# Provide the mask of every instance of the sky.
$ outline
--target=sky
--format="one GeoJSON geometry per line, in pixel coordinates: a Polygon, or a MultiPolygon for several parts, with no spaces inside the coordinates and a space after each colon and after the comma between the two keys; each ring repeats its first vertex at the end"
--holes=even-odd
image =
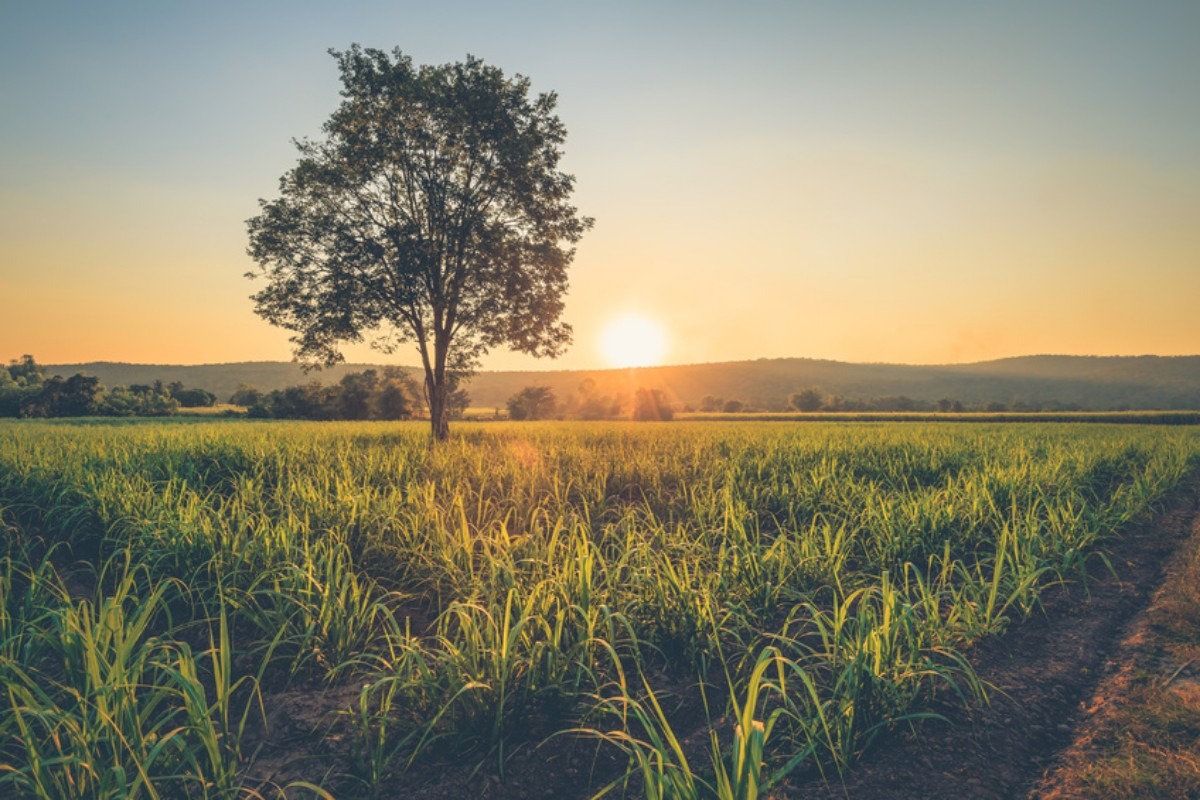
{"type": "MultiPolygon", "coordinates": [[[[461,61],[469,54],[531,79],[535,91],[555,91],[568,135],[562,167],[576,177],[575,205],[597,223],[578,245],[564,317],[576,330],[571,350],[553,362],[497,350],[484,358],[484,369],[588,369],[608,366],[602,343],[610,319],[637,314],[662,326],[667,364],[800,356],[858,362],[957,363],[1037,353],[1113,355],[1200,354],[1200,2],[772,2],[406,2],[78,2],[1,0],[0,5],[0,361],[31,353],[42,363],[109,361],[192,364],[292,358],[288,334],[254,315],[245,223],[297,160],[292,139],[315,137],[339,101],[338,71],[327,49],[398,47],[420,64],[461,61]]],[[[350,362],[416,364],[415,353],[382,354],[356,345],[344,351],[350,362]]]]}

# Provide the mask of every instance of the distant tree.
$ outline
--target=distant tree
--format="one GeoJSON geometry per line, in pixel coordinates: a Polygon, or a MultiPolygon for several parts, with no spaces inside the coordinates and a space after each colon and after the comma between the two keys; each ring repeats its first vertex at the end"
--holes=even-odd
{"type": "Polygon", "coordinates": [[[639,388],[634,395],[633,419],[639,421],[668,421],[673,419],[674,413],[673,409],[663,392],[657,389],[651,389],[639,388]]]}
{"type": "Polygon", "coordinates": [[[100,401],[99,413],[104,416],[125,417],[138,415],[140,410],[140,396],[127,387],[117,386],[105,392],[100,401]]]}
{"type": "Polygon", "coordinates": [[[262,397],[262,393],[255,388],[242,383],[235,392],[229,397],[229,403],[235,405],[246,407],[251,407],[257,405],[262,397]]]}
{"type": "Polygon", "coordinates": [[[570,418],[585,420],[600,420],[620,415],[620,401],[610,396],[599,393],[595,380],[586,377],[579,385],[574,393],[568,399],[566,413],[570,418]]]}
{"type": "Polygon", "coordinates": [[[705,396],[701,401],[700,408],[701,412],[718,412],[724,409],[725,402],[723,398],[709,394],[705,396]]]}
{"type": "Polygon", "coordinates": [[[1009,409],[1006,404],[998,401],[993,401],[986,404],[985,411],[992,413],[1001,413],[1005,412],[1009,409]]]}
{"type": "Polygon", "coordinates": [[[741,413],[744,409],[744,405],[742,401],[733,399],[724,402],[721,410],[725,413],[741,413]]]}
{"type": "Polygon", "coordinates": [[[380,332],[377,343],[387,351],[404,342],[414,342],[422,363],[433,438],[447,438],[452,378],[468,375],[487,350],[504,345],[537,356],[557,356],[570,341],[571,327],[559,322],[574,245],[591,225],[569,202],[575,179],[558,170],[567,131],[554,113],[556,96],[548,93],[531,98],[528,78],[511,77],[471,56],[464,63],[415,67],[407,55],[355,47],[335,53],[341,73],[343,101],[324,126],[324,139],[299,141],[300,162],[281,179],[279,199],[261,202],[261,213],[248,221],[250,251],[268,284],[254,296],[258,315],[293,332],[297,358],[312,365],[341,362],[340,346],[380,332]]]}
{"type": "Polygon", "coordinates": [[[408,419],[412,417],[413,411],[412,399],[402,386],[389,382],[384,384],[376,400],[376,408],[379,419],[390,420],[408,419]]]}
{"type": "Polygon", "coordinates": [[[260,410],[256,411],[254,416],[266,416],[282,419],[332,420],[338,418],[340,410],[337,390],[324,386],[317,381],[303,386],[294,386],[272,392],[259,403],[260,410]]]}
{"type": "Polygon", "coordinates": [[[43,369],[31,355],[25,355],[18,359],[10,361],[7,367],[0,366],[0,417],[13,417],[28,415],[23,409],[31,406],[32,399],[41,391],[46,377],[43,369]]]}
{"type": "Polygon", "coordinates": [[[416,414],[421,403],[421,392],[410,374],[400,368],[388,366],[384,368],[375,402],[377,418],[388,420],[409,419],[416,414]]]}
{"type": "Polygon", "coordinates": [[[43,384],[46,378],[44,370],[41,366],[37,364],[33,356],[28,354],[10,362],[7,371],[14,382],[20,386],[30,386],[43,384]]]}
{"type": "Polygon", "coordinates": [[[372,401],[378,390],[378,376],[375,370],[367,370],[363,372],[346,374],[341,380],[338,386],[339,418],[351,420],[365,420],[372,417],[372,401]]]}
{"type": "Polygon", "coordinates": [[[937,401],[937,410],[942,413],[959,413],[963,411],[963,405],[960,401],[949,398],[942,398],[937,401]]]}
{"type": "Polygon", "coordinates": [[[806,388],[789,396],[789,406],[801,412],[814,412],[819,410],[825,405],[825,395],[823,391],[817,388],[806,388]]]}
{"type": "Polygon", "coordinates": [[[835,412],[848,410],[847,406],[854,401],[849,401],[843,396],[835,394],[830,394],[826,396],[823,408],[827,411],[835,412]]]}
{"type": "Polygon", "coordinates": [[[168,416],[177,412],[180,402],[165,392],[156,391],[150,386],[122,387],[118,386],[104,393],[100,398],[98,406],[98,413],[105,416],[168,416]]]}
{"type": "Polygon", "coordinates": [[[466,390],[458,387],[458,377],[456,374],[450,382],[450,388],[446,400],[446,413],[449,419],[454,420],[462,420],[470,403],[470,395],[466,390]]]}
{"type": "Polygon", "coordinates": [[[102,389],[98,378],[78,373],[65,379],[60,376],[55,376],[45,381],[40,390],[25,399],[22,403],[20,411],[21,416],[30,417],[70,417],[94,415],[99,412],[99,396],[102,389]]]}
{"type": "Polygon", "coordinates": [[[201,388],[185,388],[181,382],[174,382],[168,385],[169,396],[177,401],[180,407],[190,408],[211,407],[215,404],[217,399],[216,395],[201,388]]]}
{"type": "Polygon", "coordinates": [[[554,416],[557,410],[557,398],[551,389],[546,386],[528,386],[508,399],[506,404],[510,419],[517,420],[539,420],[548,419],[554,416]]]}

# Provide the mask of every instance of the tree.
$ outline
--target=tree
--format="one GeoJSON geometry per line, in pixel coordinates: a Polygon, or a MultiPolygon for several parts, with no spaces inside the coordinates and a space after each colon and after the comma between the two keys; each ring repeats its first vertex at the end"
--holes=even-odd
{"type": "Polygon", "coordinates": [[[825,405],[825,396],[822,390],[815,388],[808,388],[798,392],[794,393],[789,396],[789,405],[799,411],[808,413],[820,410],[825,405]]]}
{"type": "Polygon", "coordinates": [[[414,342],[421,359],[434,439],[446,438],[451,380],[468,376],[489,349],[503,345],[537,356],[557,357],[571,341],[571,326],[559,321],[575,244],[592,223],[569,203],[575,179],[557,169],[567,131],[554,112],[557,100],[553,92],[530,97],[529,79],[505,74],[470,55],[464,63],[417,67],[397,49],[390,54],[353,45],[347,52],[331,51],[340,68],[343,101],[324,126],[324,139],[298,141],[299,163],[280,180],[280,198],[260,203],[261,213],[248,221],[249,249],[267,283],[255,296],[257,314],[292,332],[297,360],[313,366],[343,361],[339,345],[366,339],[389,353],[400,343],[414,342]]]}
{"type": "Polygon", "coordinates": [[[80,373],[65,379],[57,375],[45,381],[39,391],[25,399],[20,408],[21,417],[63,417],[84,416],[95,414],[99,409],[99,396],[102,390],[98,378],[80,373]]]}
{"type": "Polygon", "coordinates": [[[636,392],[634,400],[633,419],[639,421],[669,421],[673,419],[674,411],[668,400],[661,390],[640,388],[636,392]]]}
{"type": "Polygon", "coordinates": [[[98,409],[99,413],[108,416],[168,416],[177,412],[181,402],[164,391],[156,391],[152,386],[141,386],[125,387],[117,386],[102,395],[98,409]]]}
{"type": "Polygon", "coordinates": [[[508,399],[506,403],[510,419],[517,420],[541,420],[548,419],[554,416],[557,410],[557,399],[553,391],[548,386],[528,386],[508,399]]]}
{"type": "Polygon", "coordinates": [[[377,393],[378,377],[374,370],[367,370],[359,373],[351,373],[344,376],[339,383],[339,390],[340,418],[351,420],[365,420],[371,417],[373,396],[377,393]]]}
{"type": "Polygon", "coordinates": [[[252,407],[258,404],[263,394],[254,387],[244,384],[240,384],[238,388],[229,399],[230,404],[248,407],[252,407]]]}
{"type": "Polygon", "coordinates": [[[419,404],[421,392],[412,377],[403,369],[392,366],[384,367],[380,390],[376,400],[376,418],[388,420],[412,418],[419,404]]]}
{"type": "Polygon", "coordinates": [[[470,397],[468,392],[458,386],[458,375],[453,375],[450,380],[446,395],[445,406],[445,413],[448,419],[457,420],[463,419],[470,404],[470,397]]]}
{"type": "Polygon", "coordinates": [[[187,388],[178,380],[167,385],[167,391],[170,397],[177,401],[179,406],[187,408],[212,407],[216,402],[216,395],[201,388],[187,388]]]}
{"type": "Polygon", "coordinates": [[[585,378],[579,385],[574,393],[568,398],[566,410],[567,415],[577,419],[586,420],[599,420],[620,415],[620,399],[599,393],[595,380],[591,378],[585,378]]]}
{"type": "Polygon", "coordinates": [[[937,401],[936,406],[939,413],[961,413],[963,410],[963,405],[960,401],[950,398],[942,398],[937,401]]]}

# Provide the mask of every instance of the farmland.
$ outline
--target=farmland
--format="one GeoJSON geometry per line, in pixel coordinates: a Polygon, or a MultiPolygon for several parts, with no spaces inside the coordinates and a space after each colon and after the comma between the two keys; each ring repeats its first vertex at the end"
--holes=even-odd
{"type": "Polygon", "coordinates": [[[781,778],[846,771],[888,730],[919,719],[937,696],[987,696],[965,656],[972,644],[1037,611],[1044,587],[1106,570],[1100,549],[1110,535],[1156,509],[1200,467],[1200,432],[1189,426],[887,423],[496,423],[458,426],[450,441],[431,449],[421,423],[259,423],[230,421],[115,424],[7,423],[0,428],[0,505],[6,534],[0,570],[0,792],[21,797],[405,797],[450,773],[504,780],[515,753],[599,752],[566,786],[582,797],[601,791],[648,797],[756,797],[781,778]],[[307,730],[281,735],[278,711],[299,694],[326,698],[329,713],[307,730]]]}

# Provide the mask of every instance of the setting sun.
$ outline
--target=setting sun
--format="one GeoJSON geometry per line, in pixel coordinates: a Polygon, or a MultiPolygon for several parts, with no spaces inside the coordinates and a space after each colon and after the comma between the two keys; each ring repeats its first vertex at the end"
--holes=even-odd
{"type": "Polygon", "coordinates": [[[653,320],[638,314],[626,314],[609,321],[603,332],[600,343],[600,348],[606,360],[614,367],[654,366],[660,364],[667,351],[667,337],[661,325],[653,320]]]}

